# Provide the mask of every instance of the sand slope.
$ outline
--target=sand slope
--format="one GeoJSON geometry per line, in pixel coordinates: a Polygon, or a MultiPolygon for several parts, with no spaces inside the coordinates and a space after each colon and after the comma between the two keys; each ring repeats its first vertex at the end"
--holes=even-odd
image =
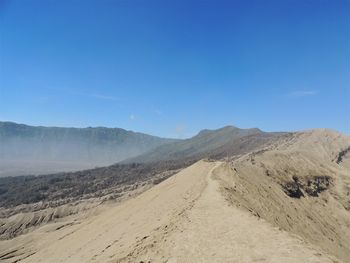
{"type": "Polygon", "coordinates": [[[305,240],[319,247],[337,257],[339,261],[349,262],[350,252],[350,152],[342,156],[341,161],[338,161],[339,154],[349,149],[350,138],[334,131],[323,129],[297,133],[289,138],[267,148],[241,157],[230,164],[223,165],[219,168],[218,175],[220,179],[222,192],[229,201],[233,205],[251,213],[290,233],[296,234],[305,240]]]}
{"type": "Polygon", "coordinates": [[[115,206],[106,206],[102,211],[83,220],[72,219],[60,225],[50,224],[31,233],[9,240],[0,242],[0,261],[7,262],[14,262],[19,259],[23,262],[260,262],[332,262],[329,256],[317,247],[306,243],[296,236],[292,236],[287,232],[279,230],[263,220],[253,216],[247,212],[230,205],[221,193],[217,173],[225,163],[200,161],[138,196],[115,206]]]}

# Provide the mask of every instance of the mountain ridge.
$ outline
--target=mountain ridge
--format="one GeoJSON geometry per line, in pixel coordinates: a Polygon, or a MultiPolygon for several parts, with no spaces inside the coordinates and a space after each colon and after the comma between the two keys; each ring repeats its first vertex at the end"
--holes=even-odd
{"type": "Polygon", "coordinates": [[[228,147],[234,146],[234,150],[229,154],[242,154],[267,142],[286,133],[272,133],[264,132],[257,128],[242,129],[234,126],[227,126],[213,130],[205,129],[201,130],[198,134],[190,138],[160,146],[141,155],[123,161],[124,163],[131,162],[148,162],[155,161],[174,160],[190,158],[201,159],[201,158],[222,157],[222,155],[228,151],[228,147]],[[243,139],[250,139],[250,141],[255,143],[249,147],[246,147],[248,142],[243,139]]]}
{"type": "Polygon", "coordinates": [[[175,139],[162,138],[137,132],[125,130],[121,128],[108,128],[102,127],[76,128],[33,126],[11,122],[0,122],[0,167],[2,171],[0,176],[10,175],[33,174],[39,174],[84,169],[113,164],[130,157],[136,156],[160,145],[176,141],[175,139]]]}

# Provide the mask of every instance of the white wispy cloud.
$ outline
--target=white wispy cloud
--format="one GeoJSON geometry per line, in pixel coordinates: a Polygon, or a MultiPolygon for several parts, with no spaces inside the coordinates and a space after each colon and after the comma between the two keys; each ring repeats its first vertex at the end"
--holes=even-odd
{"type": "Polygon", "coordinates": [[[135,120],[136,116],[133,114],[132,113],[129,117],[129,118],[131,121],[135,120]]]}
{"type": "Polygon", "coordinates": [[[313,96],[317,94],[319,92],[316,90],[299,90],[297,91],[296,91],[288,93],[288,96],[293,98],[297,98],[309,96],[313,96]]]}

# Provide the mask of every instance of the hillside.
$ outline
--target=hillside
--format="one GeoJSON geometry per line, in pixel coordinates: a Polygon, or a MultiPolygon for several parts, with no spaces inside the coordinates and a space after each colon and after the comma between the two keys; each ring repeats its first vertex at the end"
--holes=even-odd
{"type": "Polygon", "coordinates": [[[270,133],[264,132],[256,128],[248,129],[242,129],[232,126],[228,126],[215,130],[203,130],[194,137],[164,145],[162,145],[139,156],[125,160],[124,162],[147,162],[167,160],[178,160],[190,158],[198,160],[202,158],[222,158],[228,156],[244,154],[255,149],[275,140],[281,136],[286,135],[285,133],[270,133]]]}
{"type": "Polygon", "coordinates": [[[9,122],[0,122],[0,176],[38,174],[93,168],[97,166],[103,166],[110,165],[117,162],[143,153],[163,144],[175,141],[171,139],[166,139],[116,128],[106,128],[102,127],[90,128],[70,128],[48,127],[37,127],[9,122]]]}
{"type": "Polygon", "coordinates": [[[350,137],[331,130],[324,129],[296,133],[264,149],[250,153],[221,167],[218,171],[218,178],[222,185],[222,191],[229,203],[251,213],[257,217],[265,220],[272,225],[298,236],[304,240],[319,247],[328,253],[334,255],[343,262],[347,262],[350,256],[350,137]]]}
{"type": "MultiPolygon", "coordinates": [[[[138,164],[125,164],[74,173],[64,174],[63,184],[55,182],[61,175],[51,175],[34,178],[32,185],[41,187],[55,179],[42,194],[54,198],[30,204],[22,204],[2,210],[2,215],[14,211],[11,217],[0,220],[2,236],[0,259],[5,262],[45,262],[48,258],[53,262],[244,262],[264,261],[269,262],[347,262],[350,254],[350,137],[331,130],[323,129],[281,134],[247,153],[238,155],[225,154],[221,160],[202,160],[192,164],[192,159],[187,163],[168,161],[138,164]],[[61,199],[55,199],[59,192],[71,193],[64,204],[59,204],[61,199]],[[79,196],[74,186],[83,183],[86,193],[79,196]],[[98,191],[89,193],[91,186],[96,186],[98,191]],[[57,207],[44,207],[57,201],[57,207]],[[28,213],[24,209],[35,209],[28,213]],[[25,228],[33,222],[32,228],[25,228]],[[11,228],[15,232],[7,232],[11,228]]],[[[242,141],[249,142],[252,134],[242,141]]],[[[213,132],[203,132],[198,136],[202,136],[213,132]]]]}

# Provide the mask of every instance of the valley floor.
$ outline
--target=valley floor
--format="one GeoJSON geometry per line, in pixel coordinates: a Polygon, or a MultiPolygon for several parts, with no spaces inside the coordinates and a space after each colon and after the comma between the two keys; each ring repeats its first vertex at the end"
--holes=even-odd
{"type": "Polygon", "coordinates": [[[305,242],[299,237],[274,227],[266,221],[250,214],[231,205],[221,193],[219,183],[215,175],[217,169],[222,166],[221,162],[200,161],[134,198],[113,206],[107,206],[97,213],[82,220],[71,218],[65,222],[48,224],[30,233],[19,236],[11,240],[0,241],[0,262],[340,262],[317,247],[305,242]]]}

